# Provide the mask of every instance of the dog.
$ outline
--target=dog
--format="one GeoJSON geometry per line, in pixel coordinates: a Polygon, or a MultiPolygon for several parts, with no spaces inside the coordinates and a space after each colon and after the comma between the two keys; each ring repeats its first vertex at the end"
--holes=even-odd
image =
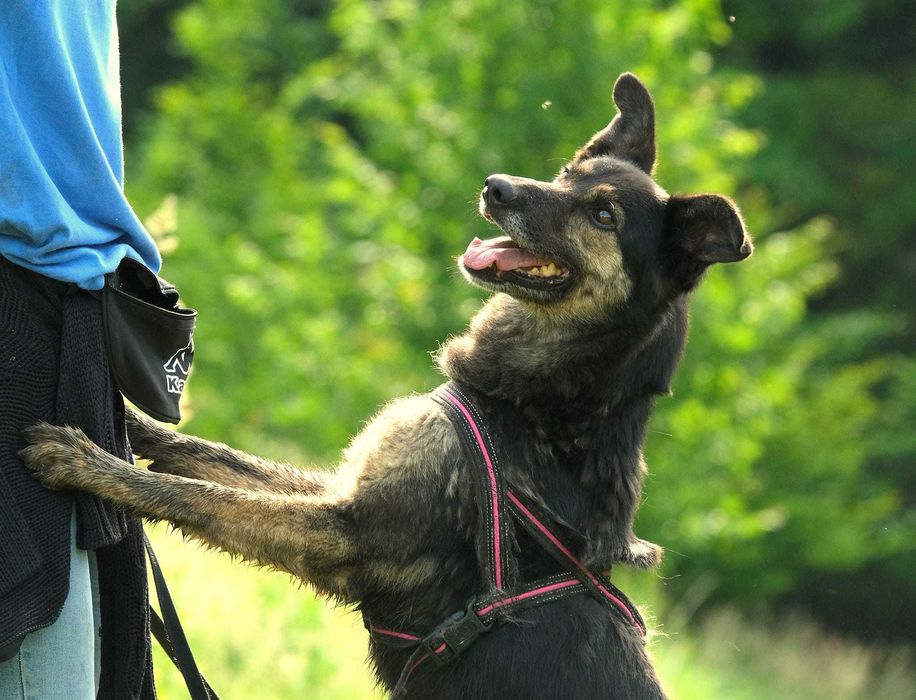
{"type": "MultiPolygon", "coordinates": [[[[587,142],[550,182],[501,174],[488,176],[479,200],[480,215],[501,230],[499,238],[473,241],[457,264],[466,280],[493,293],[464,333],[443,343],[436,356],[439,367],[494,438],[502,482],[491,493],[513,494],[525,512],[563,543],[549,551],[523,528],[499,522],[507,534],[502,553],[514,562],[500,586],[564,572],[555,555],[562,551],[593,573],[619,563],[645,568],[658,564],[662,549],[635,536],[632,526],[646,472],[641,449],[656,396],[667,394],[686,341],[688,300],[711,264],[744,260],[753,248],[736,205],[720,194],[669,195],[650,177],[656,160],[655,109],[650,93],[634,75],[625,72],[614,85],[615,118],[587,142]]],[[[370,654],[380,684],[409,698],[664,698],[664,692],[650,662],[640,629],[590,594],[573,595],[514,610],[496,623],[464,635],[480,619],[463,611],[483,591],[487,570],[478,537],[489,506],[475,495],[474,473],[464,441],[439,393],[401,398],[384,407],[345,451],[338,471],[302,470],[172,431],[131,412],[126,425],[134,453],[152,462],[146,470],[123,462],[92,445],[78,429],[43,424],[28,428],[22,458],[48,488],[86,490],[151,520],[167,520],[187,535],[252,562],[288,572],[330,598],[357,607],[371,624],[370,654]],[[422,650],[420,636],[443,626],[443,620],[459,621],[455,661],[422,664],[436,649],[422,650]]],[[[552,588],[588,586],[591,574],[579,572],[552,588]]]]}

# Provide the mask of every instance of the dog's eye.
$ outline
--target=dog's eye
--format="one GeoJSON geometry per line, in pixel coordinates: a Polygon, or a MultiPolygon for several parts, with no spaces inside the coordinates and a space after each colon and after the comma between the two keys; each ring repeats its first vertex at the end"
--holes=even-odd
{"type": "Polygon", "coordinates": [[[594,209],[591,213],[591,217],[598,226],[609,228],[614,226],[616,222],[612,206],[607,206],[594,209]]]}

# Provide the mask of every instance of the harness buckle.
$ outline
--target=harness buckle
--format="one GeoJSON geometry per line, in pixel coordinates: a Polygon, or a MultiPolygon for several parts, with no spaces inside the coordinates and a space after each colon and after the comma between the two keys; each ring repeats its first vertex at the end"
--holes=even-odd
{"type": "Polygon", "coordinates": [[[421,640],[420,645],[425,648],[429,655],[438,666],[442,666],[450,662],[474,642],[482,634],[488,631],[492,625],[492,621],[486,623],[479,617],[474,609],[475,600],[471,600],[466,610],[457,612],[446,619],[431,633],[421,640]]]}

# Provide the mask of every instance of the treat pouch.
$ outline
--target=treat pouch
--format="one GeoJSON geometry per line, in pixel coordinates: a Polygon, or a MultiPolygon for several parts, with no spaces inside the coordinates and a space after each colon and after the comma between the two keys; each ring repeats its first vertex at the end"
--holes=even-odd
{"type": "Polygon", "coordinates": [[[160,421],[178,423],[180,419],[179,402],[187,380],[194,353],[193,334],[197,311],[179,305],[178,289],[135,260],[126,257],[114,272],[107,275],[101,295],[109,362],[114,379],[122,394],[145,413],[160,421]]]}

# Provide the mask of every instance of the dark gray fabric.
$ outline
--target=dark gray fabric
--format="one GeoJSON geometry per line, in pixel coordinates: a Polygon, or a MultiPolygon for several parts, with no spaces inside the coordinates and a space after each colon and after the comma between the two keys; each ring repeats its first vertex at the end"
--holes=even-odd
{"type": "Polygon", "coordinates": [[[147,700],[154,697],[148,618],[146,573],[140,522],[88,495],[48,491],[20,463],[16,453],[24,446],[21,429],[39,420],[81,427],[91,439],[111,453],[130,459],[123,422],[123,402],[111,383],[103,337],[100,302],[94,295],[17,267],[0,257],[0,647],[6,648],[31,630],[50,625],[57,618],[68,590],[69,552],[69,516],[75,500],[78,517],[78,546],[97,550],[102,613],[102,674],[99,698],[147,700]]]}

